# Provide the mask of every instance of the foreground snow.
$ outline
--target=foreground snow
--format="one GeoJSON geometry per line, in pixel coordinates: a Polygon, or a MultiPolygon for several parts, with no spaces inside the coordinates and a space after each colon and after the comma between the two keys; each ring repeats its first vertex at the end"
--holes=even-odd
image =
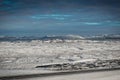
{"type": "Polygon", "coordinates": [[[0,76],[0,80],[49,80],[47,79],[52,80],[119,80],[120,78],[120,70],[114,70],[106,71],[108,70],[104,71],[100,71],[88,72],[73,72],[69,73],[71,72],[68,73],[50,72],[34,70],[5,70],[1,71],[0,69],[0,74],[2,74],[2,76],[0,76]]]}
{"type": "Polygon", "coordinates": [[[68,40],[62,41],[58,39],[59,40],[44,40],[46,41],[38,40],[34,40],[27,42],[29,41],[17,41],[9,42],[5,41],[0,42],[0,69],[35,69],[36,66],[42,65],[50,63],[59,63],[68,62],[84,60],[96,59],[106,60],[107,59],[119,59],[120,57],[120,40],[100,40],[102,41],[94,40],[84,40],[86,39],[80,40],[68,40]]]}
{"type": "MultiPolygon", "coordinates": [[[[119,80],[120,78],[119,74],[120,76],[120,70],[117,71],[110,71],[100,72],[86,73],[81,74],[81,73],[78,74],[64,75],[65,74],[61,75],[54,76],[42,77],[35,77],[31,78],[21,79],[20,80],[49,80],[47,79],[52,80],[119,80]]],[[[12,80],[16,80],[16,79],[14,79],[12,80]]],[[[20,79],[17,79],[18,80],[20,79]]]]}

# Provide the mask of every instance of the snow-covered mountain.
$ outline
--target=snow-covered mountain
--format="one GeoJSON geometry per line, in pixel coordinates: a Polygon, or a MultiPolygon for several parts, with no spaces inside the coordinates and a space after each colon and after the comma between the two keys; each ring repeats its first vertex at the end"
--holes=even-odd
{"type": "Polygon", "coordinates": [[[120,35],[119,35],[109,34],[111,35],[106,35],[94,36],[88,37],[84,37],[77,35],[69,35],[59,36],[55,35],[49,36],[50,35],[41,37],[35,36],[28,36],[18,37],[4,36],[0,36],[0,41],[26,41],[39,40],[45,41],[48,40],[46,41],[51,40],[52,42],[52,40],[56,41],[54,40],[79,40],[88,39],[92,40],[90,39],[95,40],[104,40],[113,39],[117,40],[115,39],[120,39],[120,35]]]}
{"type": "Polygon", "coordinates": [[[118,34],[119,35],[111,34],[107,34],[98,36],[88,37],[87,39],[100,40],[119,40],[120,39],[120,35],[118,34]]]}
{"type": "Polygon", "coordinates": [[[54,35],[52,36],[47,36],[41,37],[31,36],[27,37],[29,36],[18,37],[14,37],[4,36],[0,36],[0,41],[25,41],[38,40],[59,40],[57,39],[62,40],[74,40],[83,39],[85,38],[77,35],[72,35],[58,36],[54,35]]]}

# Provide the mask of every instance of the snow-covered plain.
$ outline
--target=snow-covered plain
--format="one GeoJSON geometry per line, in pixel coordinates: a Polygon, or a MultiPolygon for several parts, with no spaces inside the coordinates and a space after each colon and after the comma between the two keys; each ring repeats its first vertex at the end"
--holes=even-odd
{"type": "Polygon", "coordinates": [[[1,41],[0,44],[0,68],[1,70],[6,69],[14,70],[17,69],[23,70],[24,69],[35,69],[36,66],[42,65],[50,63],[59,63],[68,62],[84,60],[96,59],[100,59],[104,60],[109,59],[120,59],[120,40],[87,40],[83,39],[79,40],[64,40],[64,41],[57,39],[53,40],[47,40],[43,41],[41,40],[23,41],[15,41],[11,42],[7,41],[1,41]]]}

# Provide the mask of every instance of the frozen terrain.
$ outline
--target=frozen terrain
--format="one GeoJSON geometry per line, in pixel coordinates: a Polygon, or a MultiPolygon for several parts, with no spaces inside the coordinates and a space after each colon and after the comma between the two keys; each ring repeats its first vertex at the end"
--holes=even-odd
{"type": "Polygon", "coordinates": [[[56,37],[56,36],[49,37],[49,36],[42,38],[35,38],[37,37],[32,38],[24,37],[20,38],[12,37],[0,37],[0,80],[47,80],[48,78],[52,80],[71,80],[75,79],[88,80],[88,78],[91,80],[119,80],[119,76],[120,72],[119,70],[112,71],[105,71],[101,72],[97,71],[93,73],[89,72],[89,70],[99,70],[104,69],[106,70],[106,66],[108,70],[114,68],[120,69],[120,39],[118,36],[112,37],[100,36],[89,38],[85,38],[78,36],[73,36],[71,35],[66,37],[60,36],[56,37]],[[69,73],[58,73],[61,72],[67,71],[67,70],[71,72],[69,73]],[[87,70],[88,72],[86,73],[82,72],[82,70],[87,70]],[[78,69],[81,69],[81,71],[76,73],[76,71],[79,71],[78,69]],[[41,67],[45,67],[42,70],[41,67]],[[74,72],[74,68],[77,70],[74,72]],[[58,70],[56,72],[56,69],[60,69],[58,70]]]}
{"type": "MultiPolygon", "coordinates": [[[[37,40],[25,41],[20,40],[16,41],[1,41],[0,44],[0,69],[35,69],[36,67],[36,66],[49,64],[56,63],[64,63],[76,61],[90,60],[93,59],[107,60],[112,59],[120,59],[120,41],[119,39],[117,40],[112,39],[108,40],[97,40],[85,39],[81,37],[78,36],[74,38],[73,36],[69,36],[68,39],[60,39],[60,37],[52,37],[49,39],[47,39],[51,37],[45,37],[44,39],[46,40],[37,40]]],[[[23,38],[21,39],[25,39],[25,40],[27,39],[23,38]]]]}

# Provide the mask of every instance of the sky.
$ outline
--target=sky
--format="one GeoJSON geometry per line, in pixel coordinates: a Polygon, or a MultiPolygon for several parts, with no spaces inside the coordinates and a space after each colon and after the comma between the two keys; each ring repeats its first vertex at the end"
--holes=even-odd
{"type": "Polygon", "coordinates": [[[21,35],[25,36],[26,35],[54,35],[59,34],[57,35],[68,34],[79,34],[79,35],[83,34],[87,34],[87,35],[95,33],[93,34],[108,34],[119,34],[120,32],[120,0],[0,0],[0,35],[10,35],[10,34],[14,36],[15,34],[18,35],[18,34],[21,35]]]}

